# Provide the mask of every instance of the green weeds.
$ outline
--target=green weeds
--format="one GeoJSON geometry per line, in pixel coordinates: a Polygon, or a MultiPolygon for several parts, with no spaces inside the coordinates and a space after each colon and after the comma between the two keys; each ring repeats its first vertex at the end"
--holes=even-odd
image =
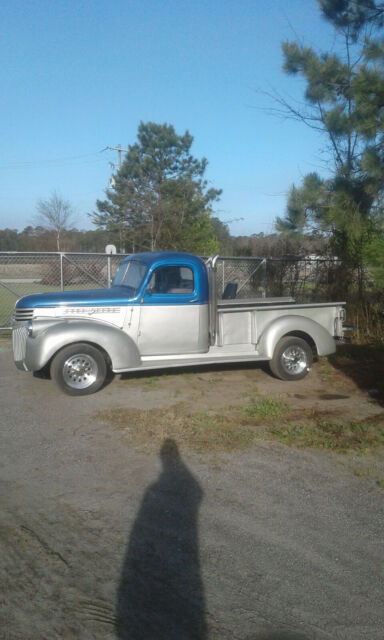
{"type": "Polygon", "coordinates": [[[288,422],[281,426],[272,426],[268,432],[273,438],[286,445],[335,451],[340,453],[357,452],[362,454],[366,453],[370,450],[384,444],[384,427],[368,421],[359,423],[355,422],[346,423],[326,421],[322,420],[314,420],[314,422],[298,424],[288,422]]]}
{"type": "Polygon", "coordinates": [[[199,452],[230,451],[246,447],[252,442],[254,435],[247,425],[239,425],[235,414],[212,412],[214,411],[188,412],[184,405],[180,404],[164,409],[139,410],[135,409],[117,409],[99,412],[95,414],[95,418],[109,423],[113,428],[122,430],[133,445],[145,449],[159,446],[165,438],[176,438],[178,443],[199,452]]]}
{"type": "Polygon", "coordinates": [[[95,417],[109,423],[112,427],[122,430],[134,445],[147,447],[152,443],[157,445],[165,438],[175,438],[180,443],[197,451],[230,451],[250,446],[256,439],[275,440],[284,445],[302,448],[312,448],[343,453],[353,452],[363,454],[384,444],[384,421],[374,419],[361,422],[337,422],[324,419],[320,414],[312,413],[299,419],[290,406],[286,403],[266,397],[253,402],[245,407],[234,406],[215,411],[188,411],[185,405],[179,404],[163,409],[138,410],[134,409],[116,409],[98,413],[95,417]]]}
{"type": "Polygon", "coordinates": [[[252,419],[264,419],[275,418],[281,416],[287,408],[287,404],[267,397],[260,400],[254,402],[244,409],[245,413],[252,419]]]}
{"type": "Polygon", "coordinates": [[[159,377],[157,376],[152,376],[142,381],[144,382],[143,383],[143,391],[148,392],[153,390],[156,389],[159,381],[159,377]]]}

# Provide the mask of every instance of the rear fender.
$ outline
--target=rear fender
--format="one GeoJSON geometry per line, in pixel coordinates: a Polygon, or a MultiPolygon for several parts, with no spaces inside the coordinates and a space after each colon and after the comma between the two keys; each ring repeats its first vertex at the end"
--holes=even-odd
{"type": "Polygon", "coordinates": [[[257,345],[259,353],[268,359],[272,359],[276,345],[281,338],[287,335],[300,335],[304,340],[306,335],[314,342],[316,349],[317,355],[321,356],[330,354],[335,352],[336,348],[334,339],[326,329],[314,320],[306,317],[295,315],[287,315],[272,321],[264,330],[261,335],[257,345]]]}
{"type": "Polygon", "coordinates": [[[44,320],[33,320],[33,326],[32,335],[27,337],[25,364],[30,371],[37,371],[43,368],[60,349],[73,343],[86,342],[102,348],[110,358],[112,370],[134,367],[140,367],[141,359],[135,342],[119,328],[100,321],[74,320],[54,320],[50,321],[44,320]]]}

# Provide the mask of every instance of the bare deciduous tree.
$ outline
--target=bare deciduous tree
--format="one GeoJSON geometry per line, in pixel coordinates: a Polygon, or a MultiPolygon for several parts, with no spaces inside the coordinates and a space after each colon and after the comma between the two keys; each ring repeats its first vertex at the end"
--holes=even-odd
{"type": "Polygon", "coordinates": [[[73,208],[69,201],[64,200],[56,191],[53,191],[50,197],[46,199],[39,199],[37,203],[37,213],[38,213],[36,221],[43,229],[54,231],[56,234],[57,250],[60,251],[60,241],[62,232],[69,228],[74,214],[73,208]]]}

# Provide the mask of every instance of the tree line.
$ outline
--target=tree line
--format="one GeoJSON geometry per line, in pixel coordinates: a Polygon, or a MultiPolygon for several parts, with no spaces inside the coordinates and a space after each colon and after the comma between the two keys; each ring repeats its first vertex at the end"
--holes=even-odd
{"type": "MultiPolygon", "coordinates": [[[[324,238],[313,235],[304,235],[299,241],[277,233],[266,234],[260,233],[247,236],[231,236],[227,226],[213,216],[211,220],[215,244],[220,255],[249,257],[253,256],[282,258],[303,257],[310,255],[325,256],[327,251],[326,242],[324,238]]],[[[32,252],[57,251],[57,240],[56,231],[48,230],[41,226],[29,226],[21,231],[7,228],[0,230],[0,251],[32,252]]],[[[100,230],[79,230],[74,228],[61,231],[60,250],[70,252],[103,253],[107,244],[114,244],[118,249],[119,241],[119,232],[100,230]]]]}
{"type": "MultiPolygon", "coordinates": [[[[21,231],[14,229],[6,228],[0,230],[0,251],[41,252],[50,252],[58,250],[57,243],[57,235],[56,231],[48,229],[42,226],[33,226],[29,225],[21,231]]],[[[117,240],[117,235],[110,232],[106,232],[101,230],[79,230],[74,228],[72,229],[61,229],[59,250],[71,252],[82,252],[99,253],[104,251],[107,244],[114,244],[117,240]]]]}

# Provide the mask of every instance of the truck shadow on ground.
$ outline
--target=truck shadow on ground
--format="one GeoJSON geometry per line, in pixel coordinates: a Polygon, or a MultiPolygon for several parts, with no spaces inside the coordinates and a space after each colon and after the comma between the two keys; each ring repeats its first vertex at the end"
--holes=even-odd
{"type": "Polygon", "coordinates": [[[376,345],[363,345],[346,344],[342,345],[338,345],[337,352],[329,357],[329,361],[336,370],[352,379],[355,384],[362,390],[369,393],[373,400],[384,407],[384,379],[383,375],[384,365],[384,346],[376,345]]]}
{"type": "Polygon", "coordinates": [[[231,371],[259,371],[265,373],[275,379],[269,369],[267,362],[259,361],[252,361],[248,362],[220,363],[210,363],[198,365],[185,366],[181,365],[162,369],[156,369],[138,370],[131,372],[126,372],[115,375],[121,380],[137,380],[149,378],[155,376],[160,378],[180,374],[198,374],[231,371]]]}
{"type": "Polygon", "coordinates": [[[116,607],[116,633],[119,640],[181,640],[205,640],[206,634],[204,589],[200,572],[198,534],[198,511],[203,495],[202,489],[181,458],[176,443],[168,438],[163,444],[160,453],[162,470],[157,480],[146,491],[130,535],[119,584],[116,607]]]}

